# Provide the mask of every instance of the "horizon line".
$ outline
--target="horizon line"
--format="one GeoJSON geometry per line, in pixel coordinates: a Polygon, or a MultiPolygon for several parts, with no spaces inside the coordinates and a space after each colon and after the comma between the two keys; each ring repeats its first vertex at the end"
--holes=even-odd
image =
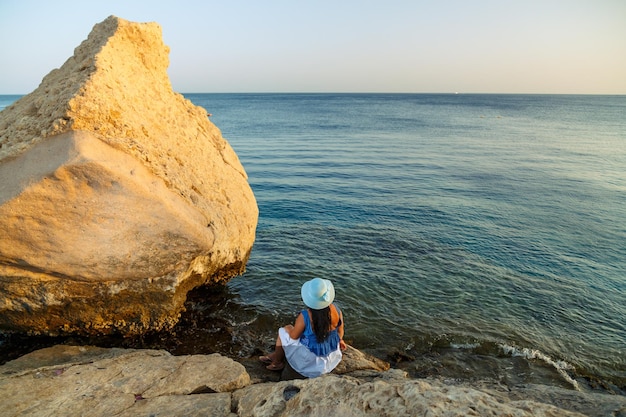
{"type": "MultiPolygon", "coordinates": [[[[205,91],[187,91],[183,92],[177,91],[173,91],[182,95],[189,94],[304,94],[313,95],[317,94],[321,95],[326,94],[355,94],[374,95],[378,94],[393,95],[558,95],[581,96],[624,96],[626,93],[549,93],[527,92],[456,92],[405,92],[391,91],[387,92],[381,91],[370,92],[366,91],[213,91],[209,92],[205,91]]],[[[0,96],[25,96],[35,91],[36,89],[28,93],[0,93],[0,96]]]]}

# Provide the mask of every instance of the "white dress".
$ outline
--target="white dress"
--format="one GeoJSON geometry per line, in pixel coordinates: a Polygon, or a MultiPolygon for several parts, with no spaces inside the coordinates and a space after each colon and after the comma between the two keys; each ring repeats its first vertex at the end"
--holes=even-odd
{"type": "Polygon", "coordinates": [[[340,347],[324,356],[318,356],[311,352],[308,347],[302,344],[299,339],[291,339],[285,328],[279,328],[279,335],[285,354],[287,360],[292,368],[304,377],[311,378],[317,377],[330,372],[338,365],[342,358],[342,353],[340,347]]]}

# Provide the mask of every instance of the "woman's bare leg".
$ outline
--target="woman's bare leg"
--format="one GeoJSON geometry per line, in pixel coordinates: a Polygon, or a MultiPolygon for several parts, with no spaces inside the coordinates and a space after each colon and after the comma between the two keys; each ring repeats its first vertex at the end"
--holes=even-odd
{"type": "MultiPolygon", "coordinates": [[[[285,359],[285,355],[280,336],[278,336],[276,340],[275,351],[266,356],[272,361],[269,367],[282,367],[284,363],[285,359]]],[[[293,327],[292,325],[288,325],[284,328],[289,332],[293,327]]]]}
{"type": "MultiPolygon", "coordinates": [[[[285,360],[285,355],[280,336],[278,336],[276,340],[275,348],[274,352],[271,353],[266,356],[272,362],[268,365],[268,369],[275,368],[282,368],[284,364],[285,360]]],[[[288,325],[283,328],[289,333],[293,327],[292,325],[288,325]]]]}
{"type": "Polygon", "coordinates": [[[276,343],[275,350],[272,354],[268,355],[271,359],[272,360],[272,364],[277,365],[282,365],[285,359],[285,356],[284,349],[281,342],[280,337],[278,337],[276,343]]]}

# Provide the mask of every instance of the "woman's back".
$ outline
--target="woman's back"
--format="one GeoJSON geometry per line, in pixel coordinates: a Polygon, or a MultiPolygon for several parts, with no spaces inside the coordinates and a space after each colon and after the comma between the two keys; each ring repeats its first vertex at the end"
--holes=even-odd
{"type": "Polygon", "coordinates": [[[333,304],[331,304],[326,312],[309,309],[301,311],[305,321],[305,328],[303,333],[300,338],[301,343],[318,356],[322,356],[337,349],[341,339],[338,332],[338,328],[341,324],[340,309],[333,304]],[[320,326],[328,322],[326,332],[320,331],[315,331],[315,322],[320,326]],[[327,313],[328,320],[321,320],[327,313]],[[322,333],[326,337],[320,337],[322,333]]]}

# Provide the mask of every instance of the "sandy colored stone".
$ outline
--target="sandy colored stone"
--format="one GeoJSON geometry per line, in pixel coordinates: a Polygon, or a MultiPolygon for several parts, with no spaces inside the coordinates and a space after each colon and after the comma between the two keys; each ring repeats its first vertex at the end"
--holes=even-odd
{"type": "Polygon", "coordinates": [[[582,416],[582,414],[570,412],[550,405],[528,401],[502,403],[488,394],[469,388],[449,386],[420,380],[388,381],[380,380],[366,382],[347,376],[328,375],[314,379],[288,381],[252,385],[237,391],[232,396],[239,417],[269,417],[306,416],[318,417],[336,415],[348,417],[377,416],[401,417],[426,416],[543,416],[547,417],[566,416],[582,416]]]}
{"type": "MultiPolygon", "coordinates": [[[[51,347],[40,349],[26,354],[6,363],[0,367],[0,377],[11,376],[18,376],[22,374],[30,372],[34,369],[52,369],[67,368],[71,366],[90,363],[105,359],[109,359],[136,351],[135,349],[112,348],[104,348],[93,346],[56,345],[51,347]]],[[[153,350],[150,355],[170,355],[165,351],[157,350],[153,350]]]]}
{"type": "Polygon", "coordinates": [[[228,393],[219,393],[215,394],[191,395],[177,395],[137,401],[129,408],[116,415],[116,417],[136,417],[140,416],[153,417],[174,417],[178,416],[183,417],[224,417],[237,416],[231,413],[231,395],[228,393]]]}
{"type": "Polygon", "coordinates": [[[149,415],[156,410],[161,415],[202,415],[208,411],[220,410],[221,414],[207,414],[203,415],[229,416],[231,407],[229,394],[220,395],[216,394],[245,387],[251,381],[243,366],[218,354],[208,355],[173,356],[164,351],[117,349],[113,352],[91,347],[54,347],[31,354],[0,367],[0,416],[77,415],[109,416],[118,415],[149,415]],[[31,369],[29,365],[39,363],[38,367],[31,369]]]}
{"type": "Polygon", "coordinates": [[[167,74],[169,48],[163,44],[160,26],[155,23],[134,23],[112,16],[97,25],[62,67],[48,74],[37,89],[0,113],[0,329],[52,334],[75,332],[92,334],[118,332],[135,334],[172,327],[176,323],[188,290],[199,285],[223,282],[244,271],[254,240],[259,211],[239,158],[203,110],[173,91],[167,74]]]}
{"type": "MultiPolygon", "coordinates": [[[[466,384],[439,380],[407,379],[406,373],[398,369],[382,371],[363,369],[363,361],[352,362],[355,355],[346,356],[346,375],[329,374],[318,378],[256,383],[248,386],[249,377],[242,365],[219,355],[196,355],[175,357],[162,350],[107,349],[87,346],[68,346],[60,345],[33,352],[0,367],[0,416],[48,416],[65,415],[120,416],[264,416],[434,416],[622,416],[626,410],[626,398],[622,396],[592,393],[545,386],[497,387],[483,383],[466,384]]],[[[279,373],[267,371],[257,359],[256,369],[275,376],[279,373]]]]}
{"type": "Polygon", "coordinates": [[[177,369],[166,377],[162,378],[154,385],[144,392],[143,396],[147,398],[178,394],[194,394],[216,392],[227,392],[236,390],[249,384],[251,379],[242,365],[216,353],[209,355],[192,355],[183,357],[179,360],[177,369]],[[202,384],[197,383],[202,380],[202,384]]]}
{"type": "Polygon", "coordinates": [[[333,372],[337,374],[343,374],[363,370],[386,371],[390,369],[390,364],[387,362],[359,350],[349,345],[346,345],[346,350],[344,350],[342,360],[338,365],[333,372]]]}

